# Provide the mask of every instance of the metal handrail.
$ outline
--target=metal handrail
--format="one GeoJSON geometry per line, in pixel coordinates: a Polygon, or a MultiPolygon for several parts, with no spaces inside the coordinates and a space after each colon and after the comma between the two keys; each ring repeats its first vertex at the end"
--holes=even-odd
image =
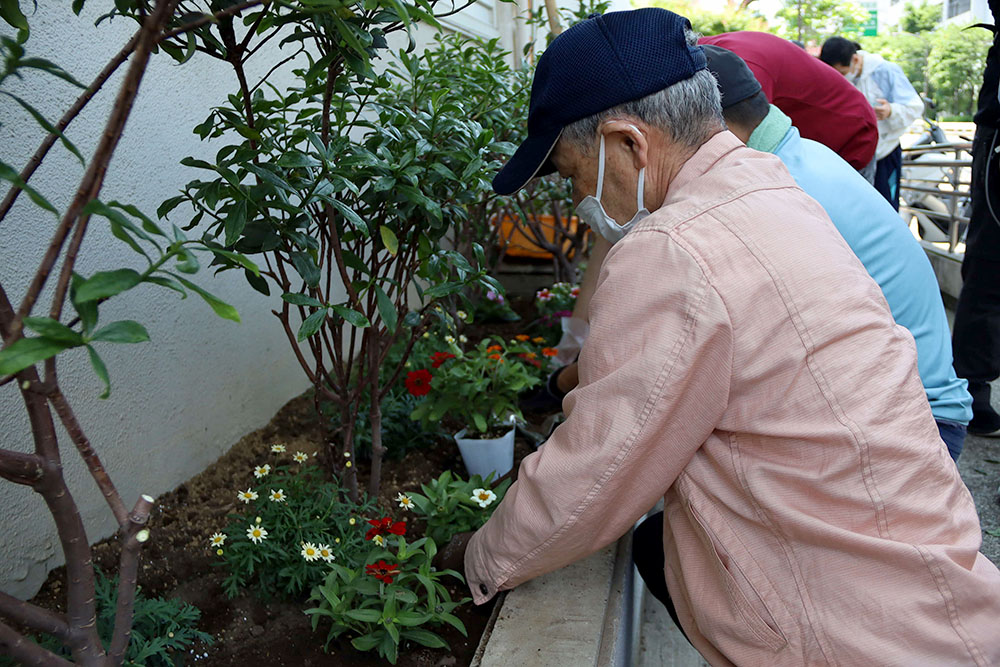
{"type": "Polygon", "coordinates": [[[912,214],[917,212],[930,218],[947,222],[947,234],[950,253],[955,254],[959,240],[960,224],[968,224],[968,219],[959,212],[959,201],[969,196],[970,181],[962,178],[963,170],[971,168],[971,142],[950,142],[941,144],[923,145],[903,149],[902,167],[940,168],[943,173],[941,180],[935,181],[925,178],[901,179],[899,191],[915,192],[936,197],[947,206],[947,214],[937,211],[902,205],[901,210],[912,214]],[[913,158],[933,152],[942,154],[942,158],[933,160],[918,160],[913,158]],[[928,187],[928,184],[937,184],[937,187],[928,187]]]}

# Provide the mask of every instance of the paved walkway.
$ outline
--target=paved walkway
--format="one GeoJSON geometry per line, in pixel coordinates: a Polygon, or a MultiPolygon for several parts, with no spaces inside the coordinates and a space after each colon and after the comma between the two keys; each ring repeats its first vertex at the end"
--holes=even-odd
{"type": "MultiPolygon", "coordinates": [[[[1000,483],[1000,438],[989,439],[970,436],[965,441],[964,449],[959,461],[960,474],[974,497],[984,533],[982,552],[1000,567],[1000,499],[998,495],[1000,483]]],[[[663,606],[647,592],[643,605],[642,623],[637,667],[704,667],[708,665],[676,628],[663,606]]],[[[995,385],[993,392],[993,406],[1000,410],[1000,386],[995,385]]]]}

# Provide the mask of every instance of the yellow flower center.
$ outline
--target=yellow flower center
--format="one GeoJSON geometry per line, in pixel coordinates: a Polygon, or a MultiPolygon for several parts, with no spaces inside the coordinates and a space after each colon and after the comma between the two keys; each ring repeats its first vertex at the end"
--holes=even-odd
{"type": "Polygon", "coordinates": [[[480,493],[479,496],[480,500],[484,500],[484,501],[489,499],[489,495],[485,493],[480,493]]]}

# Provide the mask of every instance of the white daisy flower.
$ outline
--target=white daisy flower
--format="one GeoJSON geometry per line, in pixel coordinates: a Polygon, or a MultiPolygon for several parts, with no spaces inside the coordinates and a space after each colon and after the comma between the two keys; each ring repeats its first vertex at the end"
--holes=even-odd
{"type": "Polygon", "coordinates": [[[318,549],[313,543],[307,542],[302,545],[300,553],[305,560],[309,562],[315,561],[321,557],[318,549]]]}
{"type": "Polygon", "coordinates": [[[282,444],[273,444],[270,449],[272,453],[284,453],[286,450],[286,446],[282,444]]]}
{"type": "Polygon", "coordinates": [[[251,524],[246,531],[247,538],[256,544],[258,544],[267,538],[268,533],[265,528],[257,524],[251,524]]]}
{"type": "Polygon", "coordinates": [[[254,469],[254,476],[259,479],[265,477],[270,473],[271,469],[270,464],[265,464],[261,466],[256,466],[254,469]]]}
{"type": "Polygon", "coordinates": [[[336,559],[329,546],[330,545],[320,544],[316,547],[319,553],[320,558],[327,562],[331,562],[336,559]]]}
{"type": "Polygon", "coordinates": [[[385,546],[385,540],[383,536],[381,535],[375,535],[372,539],[372,541],[376,544],[381,547],[385,546]]]}
{"type": "Polygon", "coordinates": [[[269,494],[269,499],[273,502],[285,502],[287,499],[287,497],[282,489],[274,490],[272,489],[269,494]]]}
{"type": "Polygon", "coordinates": [[[226,534],[216,532],[210,536],[210,546],[214,547],[218,547],[222,546],[225,542],[227,538],[226,534]]]}
{"type": "Polygon", "coordinates": [[[458,318],[463,320],[467,319],[467,314],[466,312],[462,310],[458,310],[456,313],[458,317],[458,318]]]}
{"type": "Polygon", "coordinates": [[[459,342],[464,344],[468,342],[468,338],[464,334],[459,336],[459,342]]]}
{"type": "Polygon", "coordinates": [[[239,500],[247,504],[254,500],[258,499],[258,493],[248,488],[247,490],[238,492],[237,496],[239,500]]]}
{"type": "Polygon", "coordinates": [[[293,460],[297,463],[303,463],[308,460],[308,455],[298,450],[293,456],[293,460]]]}
{"type": "Polygon", "coordinates": [[[428,332],[424,332],[422,336],[424,338],[430,338],[430,333],[428,332]]]}
{"type": "Polygon", "coordinates": [[[456,342],[455,336],[447,335],[443,338],[447,343],[452,344],[456,342]]]}
{"type": "Polygon", "coordinates": [[[401,508],[409,510],[413,508],[414,504],[410,497],[400,492],[397,496],[396,500],[401,508]]]}
{"type": "Polygon", "coordinates": [[[496,497],[495,493],[490,490],[480,488],[474,490],[471,500],[479,504],[483,508],[487,507],[495,501],[496,497]]]}

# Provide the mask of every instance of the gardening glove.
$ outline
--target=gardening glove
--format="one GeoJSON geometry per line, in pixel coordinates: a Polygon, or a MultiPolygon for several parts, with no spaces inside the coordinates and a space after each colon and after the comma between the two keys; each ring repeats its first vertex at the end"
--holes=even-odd
{"type": "Polygon", "coordinates": [[[562,337],[556,347],[558,352],[555,359],[562,367],[573,362],[578,356],[583,344],[589,333],[589,322],[581,318],[575,317],[561,317],[562,337]]]}
{"type": "Polygon", "coordinates": [[[474,530],[457,534],[437,553],[432,561],[432,565],[438,570],[452,569],[464,575],[464,558],[467,546],[471,538],[474,534],[474,530]]]}
{"type": "Polygon", "coordinates": [[[561,410],[562,401],[566,394],[559,389],[557,383],[558,376],[567,367],[563,366],[553,372],[542,386],[519,398],[519,407],[523,412],[538,413],[549,413],[561,410]]]}

